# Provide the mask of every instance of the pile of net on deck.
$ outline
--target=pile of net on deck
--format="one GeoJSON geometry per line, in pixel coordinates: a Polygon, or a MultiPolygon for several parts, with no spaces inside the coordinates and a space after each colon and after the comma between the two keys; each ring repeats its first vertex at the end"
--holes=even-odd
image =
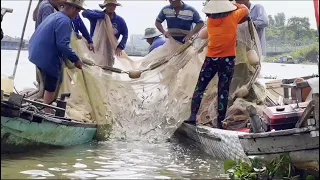
{"type": "MultiPolygon", "coordinates": [[[[154,70],[143,72],[141,78],[135,79],[130,79],[127,74],[111,73],[96,66],[84,66],[83,70],[71,68],[72,64],[67,62],[63,69],[63,82],[58,93],[70,92],[72,96],[68,99],[67,116],[78,121],[98,124],[100,136],[110,135],[115,138],[136,139],[165,139],[171,136],[174,132],[190,114],[191,99],[206,52],[205,40],[197,39],[195,43],[177,56],[173,57],[170,61],[154,70]]],[[[173,40],[169,40],[162,46],[156,49],[140,60],[132,60],[123,52],[122,57],[115,57],[113,49],[116,48],[117,43],[114,37],[111,23],[108,18],[97,23],[93,39],[95,47],[95,53],[89,51],[84,40],[80,40],[73,36],[71,46],[81,58],[93,61],[94,63],[103,66],[112,65],[114,56],[114,66],[127,71],[135,69],[144,69],[157,62],[163,61],[177,51],[182,45],[173,40]]],[[[248,23],[239,24],[237,39],[237,54],[235,71],[230,90],[230,98],[235,91],[250,80],[254,70],[248,62],[246,52],[250,49],[255,49],[259,55],[261,51],[254,46],[249,34],[248,23]]],[[[248,116],[244,108],[251,104],[256,105],[262,105],[264,101],[264,88],[256,82],[250,92],[250,96],[245,99],[239,98],[234,101],[230,100],[230,104],[225,121],[229,123],[228,129],[232,129],[247,125],[248,116]]],[[[208,87],[198,114],[199,121],[203,124],[209,121],[216,122],[217,76],[211,82],[208,87]]],[[[255,31],[254,37],[258,37],[255,31]]]]}

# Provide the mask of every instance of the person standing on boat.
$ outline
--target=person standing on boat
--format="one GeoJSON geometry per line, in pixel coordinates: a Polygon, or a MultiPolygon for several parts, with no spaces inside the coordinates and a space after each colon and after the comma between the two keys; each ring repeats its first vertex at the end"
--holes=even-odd
{"type": "Polygon", "coordinates": [[[222,129],[222,122],[225,118],[228,103],[229,87],[233,76],[236,52],[236,39],[237,25],[247,20],[249,12],[248,8],[243,5],[234,4],[227,0],[212,0],[207,3],[203,9],[203,11],[207,16],[207,32],[209,41],[208,44],[208,48],[205,60],[202,66],[192,99],[191,110],[191,114],[189,118],[185,123],[196,125],[196,117],[206,88],[217,72],[219,77],[218,88],[218,108],[217,127],[222,129]]]}
{"type": "Polygon", "coordinates": [[[39,4],[34,11],[33,16],[33,17],[36,22],[35,28],[36,28],[43,22],[46,17],[55,12],[60,10],[61,8],[61,7],[65,1],[66,0],[39,0],[39,4]]]}
{"type": "Polygon", "coordinates": [[[33,12],[33,21],[37,22],[35,21],[37,21],[37,17],[40,4],[43,0],[39,0],[36,7],[33,12]]]}
{"type": "Polygon", "coordinates": [[[87,29],[80,16],[78,15],[72,22],[74,30],[75,33],[78,39],[81,39],[82,37],[82,36],[86,39],[88,44],[88,48],[89,50],[94,52],[94,47],[92,38],[89,33],[87,29]],[[79,34],[79,30],[80,31],[82,35],[79,34]]]}
{"type": "Polygon", "coordinates": [[[160,32],[164,34],[166,38],[172,38],[181,43],[187,42],[187,41],[192,39],[193,35],[194,35],[199,32],[204,25],[203,21],[200,16],[196,9],[186,4],[181,0],[169,0],[170,4],[162,8],[156,20],[155,25],[160,32]],[[167,31],[163,28],[162,23],[162,22],[166,20],[167,22],[168,31],[167,31]],[[194,24],[196,24],[194,28],[192,28],[194,24]]]}
{"type": "MultiPolygon", "coordinates": [[[[36,65],[41,72],[43,78],[45,91],[43,101],[46,104],[50,104],[54,100],[56,91],[61,73],[63,57],[68,59],[75,64],[76,67],[80,69],[82,68],[82,62],[70,46],[70,41],[72,29],[71,24],[71,20],[78,16],[79,12],[84,9],[82,5],[84,0],[67,0],[64,4],[64,8],[59,12],[55,12],[50,15],[39,25],[34,33],[30,39],[28,48],[29,50],[29,61],[36,65]]],[[[45,111],[49,113],[52,111],[46,107],[45,111]]]]}
{"type": "MultiPolygon", "coordinates": [[[[36,21],[36,28],[38,27],[45,18],[51,14],[60,10],[63,4],[66,0],[39,0],[38,4],[36,8],[33,13],[33,20],[36,21]]],[[[94,48],[92,39],[87,29],[80,16],[78,15],[77,17],[73,19],[72,24],[73,22],[74,31],[76,34],[77,38],[81,39],[83,35],[87,41],[88,43],[88,49],[94,52],[94,48]],[[82,36],[79,34],[79,30],[81,32],[82,36]]]]}
{"type": "Polygon", "coordinates": [[[115,13],[115,10],[117,6],[121,6],[122,5],[117,2],[117,0],[106,0],[101,4],[98,5],[103,9],[103,11],[99,10],[87,10],[82,13],[83,17],[87,18],[90,22],[90,33],[91,37],[93,37],[97,23],[100,20],[104,20],[106,15],[109,16],[114,30],[114,34],[117,40],[119,39],[121,34],[122,38],[120,42],[119,42],[115,51],[116,56],[121,56],[123,50],[125,49],[128,37],[128,30],[127,25],[124,19],[120,16],[115,13]]]}
{"type": "Polygon", "coordinates": [[[265,30],[268,26],[269,22],[268,21],[268,17],[266,12],[264,8],[261,4],[254,4],[249,1],[251,0],[236,0],[237,3],[245,5],[249,10],[250,12],[250,16],[258,34],[261,45],[262,53],[263,56],[266,56],[266,45],[265,30]]]}
{"type": "Polygon", "coordinates": [[[147,42],[150,46],[149,49],[149,53],[155,49],[161,46],[166,42],[165,38],[161,37],[162,33],[160,32],[155,28],[149,28],[145,29],[145,34],[143,38],[144,40],[145,38],[147,42]]]}

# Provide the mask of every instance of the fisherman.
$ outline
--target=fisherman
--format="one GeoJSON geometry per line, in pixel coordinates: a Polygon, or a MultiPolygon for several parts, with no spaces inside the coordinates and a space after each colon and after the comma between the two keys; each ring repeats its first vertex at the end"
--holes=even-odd
{"type": "Polygon", "coordinates": [[[268,27],[268,17],[266,12],[264,8],[261,4],[254,4],[249,1],[251,0],[237,0],[235,1],[239,4],[243,4],[248,8],[250,12],[250,16],[258,34],[261,45],[262,53],[263,56],[266,56],[266,43],[265,32],[265,28],[268,27]]]}
{"type": "Polygon", "coordinates": [[[101,11],[102,10],[87,10],[82,13],[83,17],[87,18],[90,22],[90,33],[91,37],[93,37],[97,22],[100,20],[104,20],[106,15],[109,16],[114,30],[114,34],[117,40],[121,37],[119,36],[122,35],[122,38],[120,42],[119,42],[115,51],[116,56],[121,56],[123,50],[125,49],[128,37],[128,29],[125,20],[120,16],[115,13],[116,8],[117,6],[121,6],[122,5],[116,1],[118,0],[106,0],[102,3],[104,4],[99,4],[100,8],[105,10],[101,11]]]}
{"type": "MultiPolygon", "coordinates": [[[[60,10],[62,8],[61,7],[66,0],[39,0],[38,4],[33,13],[33,20],[36,21],[36,28],[46,17],[55,12],[60,10]]],[[[79,15],[72,21],[73,25],[76,36],[80,39],[84,36],[88,43],[88,49],[92,51],[94,51],[94,48],[92,39],[87,29],[79,15]],[[79,30],[81,32],[82,36],[79,34],[79,30]]]]}
{"type": "Polygon", "coordinates": [[[36,22],[35,28],[37,28],[46,17],[55,12],[60,10],[62,5],[65,1],[66,0],[39,0],[38,4],[35,10],[34,9],[33,17],[36,22]]]}
{"type": "Polygon", "coordinates": [[[204,92],[207,86],[216,74],[217,72],[219,77],[218,88],[218,108],[217,127],[221,129],[222,127],[222,122],[225,118],[226,111],[228,103],[229,87],[233,76],[236,52],[236,39],[237,25],[243,22],[247,19],[249,12],[248,8],[243,5],[234,4],[227,0],[212,0],[207,3],[203,9],[203,11],[207,16],[207,31],[209,42],[206,57],[201,69],[196,87],[192,99],[190,118],[184,122],[191,124],[196,125],[196,116],[200,107],[204,92]]]}
{"type": "Polygon", "coordinates": [[[88,48],[89,50],[94,52],[94,47],[92,38],[89,33],[87,29],[80,16],[79,15],[75,18],[74,18],[73,22],[72,22],[74,30],[75,33],[78,39],[81,39],[82,37],[83,36],[87,41],[88,48]],[[79,30],[80,31],[82,35],[79,34],[79,30]]]}
{"type": "MultiPolygon", "coordinates": [[[[59,12],[55,12],[50,15],[39,25],[29,41],[29,61],[36,65],[41,72],[43,78],[45,91],[43,101],[46,104],[51,104],[55,97],[55,94],[61,73],[62,61],[62,57],[66,58],[73,62],[77,68],[82,69],[82,62],[76,54],[70,47],[70,41],[72,29],[71,26],[71,20],[78,16],[79,12],[84,9],[82,5],[83,5],[83,0],[67,0],[64,4],[63,9],[59,12]]],[[[50,113],[51,111],[48,107],[44,111],[50,113]]]]}
{"type": "Polygon", "coordinates": [[[163,34],[160,32],[155,28],[146,28],[145,30],[145,34],[143,38],[144,40],[145,38],[147,42],[150,46],[149,49],[149,53],[155,49],[161,46],[165,43],[166,39],[161,36],[163,34]]]}
{"type": "Polygon", "coordinates": [[[181,0],[169,0],[170,4],[162,8],[156,20],[155,25],[159,31],[165,35],[165,37],[169,38],[173,38],[177,41],[181,43],[187,42],[188,40],[192,39],[193,35],[194,35],[199,32],[204,25],[203,21],[200,16],[196,9],[188,5],[181,0]],[[165,19],[167,22],[168,31],[165,30],[161,24],[165,19]],[[194,28],[192,30],[193,24],[196,24],[194,28]]]}
{"type": "Polygon", "coordinates": [[[43,0],[39,0],[36,7],[33,12],[33,21],[37,22],[35,21],[37,21],[37,17],[39,8],[40,5],[43,0]]]}

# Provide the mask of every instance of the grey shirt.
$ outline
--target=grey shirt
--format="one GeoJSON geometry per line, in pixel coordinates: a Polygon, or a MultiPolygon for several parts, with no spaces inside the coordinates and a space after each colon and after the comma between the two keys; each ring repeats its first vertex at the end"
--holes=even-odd
{"type": "Polygon", "coordinates": [[[251,4],[250,9],[250,16],[252,20],[258,34],[261,45],[262,53],[262,55],[266,56],[266,43],[265,32],[265,28],[268,27],[268,19],[267,14],[263,6],[259,4],[251,4]]]}
{"type": "Polygon", "coordinates": [[[55,12],[55,8],[50,4],[49,0],[45,0],[41,2],[39,6],[37,17],[37,19],[35,27],[36,29],[46,17],[55,12]]]}

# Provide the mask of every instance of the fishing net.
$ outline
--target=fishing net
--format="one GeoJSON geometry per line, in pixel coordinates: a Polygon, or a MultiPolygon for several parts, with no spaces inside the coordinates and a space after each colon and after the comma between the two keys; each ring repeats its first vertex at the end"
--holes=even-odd
{"type": "MultiPolygon", "coordinates": [[[[170,137],[183,121],[189,117],[190,113],[191,99],[206,52],[206,40],[197,39],[193,45],[188,47],[170,39],[162,46],[156,49],[146,56],[138,60],[134,60],[128,57],[124,51],[120,57],[113,56],[117,43],[114,37],[111,23],[107,16],[105,20],[98,21],[93,38],[95,49],[94,53],[88,50],[86,42],[73,36],[71,42],[72,47],[81,58],[102,66],[113,66],[127,71],[135,69],[142,70],[157,62],[162,62],[179,50],[186,48],[181,53],[173,57],[165,64],[151,71],[143,72],[139,79],[130,79],[126,73],[112,73],[97,66],[84,66],[82,70],[73,67],[67,60],[63,68],[63,82],[58,93],[70,92],[72,96],[68,99],[67,116],[78,121],[90,123],[95,123],[99,125],[98,133],[99,137],[108,137],[138,140],[144,139],[151,140],[162,140],[170,137]]],[[[237,46],[237,57],[234,78],[231,85],[230,94],[234,93],[237,89],[248,82],[254,70],[247,61],[246,52],[250,49],[254,49],[261,55],[261,50],[255,48],[249,34],[248,23],[244,23],[239,26],[237,46]]],[[[263,100],[263,88],[256,83],[250,91],[250,98],[231,100],[229,109],[227,113],[227,120],[234,121],[234,115],[246,115],[243,108],[250,104],[261,104],[263,100]]],[[[216,115],[216,90],[217,78],[215,77],[208,87],[199,112],[199,122],[204,123],[215,120],[216,115]]],[[[254,37],[258,37],[255,31],[254,37]]]]}

